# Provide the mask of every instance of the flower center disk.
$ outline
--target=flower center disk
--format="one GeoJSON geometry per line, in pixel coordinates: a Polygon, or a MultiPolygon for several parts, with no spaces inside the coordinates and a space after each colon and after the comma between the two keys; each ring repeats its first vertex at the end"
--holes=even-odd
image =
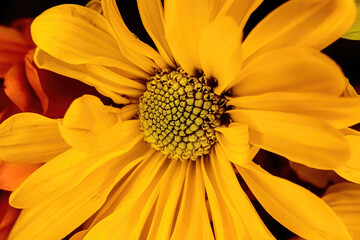
{"type": "Polygon", "coordinates": [[[208,80],[204,75],[198,78],[190,76],[181,68],[176,69],[178,70],[170,71],[164,70],[149,78],[147,84],[147,90],[140,99],[139,107],[141,128],[144,132],[145,140],[151,144],[154,149],[161,151],[172,159],[186,160],[190,159],[195,160],[199,157],[208,154],[211,148],[217,141],[214,129],[221,125],[221,117],[225,110],[226,99],[215,94],[212,87],[208,86],[208,80]]]}

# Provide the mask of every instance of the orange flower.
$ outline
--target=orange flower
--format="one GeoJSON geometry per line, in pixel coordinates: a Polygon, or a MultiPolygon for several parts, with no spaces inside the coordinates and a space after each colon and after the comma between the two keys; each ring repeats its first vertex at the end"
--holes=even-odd
{"type": "MultiPolygon", "coordinates": [[[[0,123],[12,115],[21,112],[35,112],[51,118],[59,118],[63,116],[70,103],[76,98],[86,94],[99,95],[94,88],[88,86],[80,82],[57,74],[49,71],[37,68],[33,60],[35,45],[31,39],[30,30],[32,19],[20,19],[12,23],[11,27],[0,26],[0,78],[4,78],[3,85],[0,89],[0,123]]],[[[17,218],[19,210],[12,208],[8,203],[9,191],[13,191],[33,172],[42,165],[40,164],[17,164],[0,161],[0,240],[6,239],[10,230],[17,218]]]]}

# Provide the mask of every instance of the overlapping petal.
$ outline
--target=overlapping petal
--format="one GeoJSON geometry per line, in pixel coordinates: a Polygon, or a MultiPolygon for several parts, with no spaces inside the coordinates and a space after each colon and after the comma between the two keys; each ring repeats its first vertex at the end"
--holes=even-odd
{"type": "Polygon", "coordinates": [[[59,132],[57,120],[50,119],[40,115],[32,113],[21,113],[12,116],[3,122],[0,126],[0,159],[11,162],[18,163],[39,163],[46,162],[61,153],[69,149],[69,145],[65,143],[59,132]]]}
{"type": "Polygon", "coordinates": [[[208,197],[209,205],[213,223],[215,237],[220,240],[233,239],[274,239],[272,235],[267,229],[256,212],[250,201],[247,197],[245,193],[241,188],[236,177],[232,166],[221,151],[217,151],[210,154],[209,161],[203,160],[201,162],[202,170],[206,192],[208,197]]]}
{"type": "Polygon", "coordinates": [[[248,124],[250,143],[267,150],[283,156],[291,160],[314,168],[327,169],[331,169],[339,167],[349,160],[350,154],[350,148],[344,136],[334,128],[322,121],[314,117],[292,113],[257,110],[244,110],[237,109],[228,111],[230,115],[235,122],[248,124]]]}
{"type": "Polygon", "coordinates": [[[217,80],[218,86],[214,88],[214,92],[219,95],[223,92],[234,79],[242,67],[241,45],[242,37],[242,30],[231,17],[225,17],[221,18],[219,17],[205,27],[200,37],[199,44],[199,51],[202,69],[208,78],[214,78],[217,80]]]}
{"type": "Polygon", "coordinates": [[[242,167],[236,166],[239,172],[249,187],[252,192],[266,210],[279,222],[293,232],[306,239],[351,239],[350,235],[343,223],[325,202],[309,191],[291,182],[270,174],[254,163],[242,167]]]}
{"type": "Polygon", "coordinates": [[[343,222],[354,240],[360,238],[360,215],[359,217],[360,209],[360,185],[351,183],[339,183],[332,186],[327,189],[322,199],[327,203],[343,222]]]}
{"type": "Polygon", "coordinates": [[[168,66],[162,58],[160,54],[151,47],[140,40],[132,33],[129,30],[125,24],[117,7],[116,0],[102,0],[102,6],[104,13],[105,18],[107,19],[113,28],[118,41],[119,46],[122,53],[128,59],[135,64],[142,67],[145,71],[145,69],[150,73],[154,73],[154,68],[165,68],[168,66]]]}
{"type": "Polygon", "coordinates": [[[164,9],[161,0],[138,0],[137,3],[141,19],[145,28],[155,44],[159,52],[163,58],[170,67],[175,68],[176,63],[174,59],[171,51],[167,42],[165,38],[164,21],[164,9]]]}
{"type": "Polygon", "coordinates": [[[309,93],[279,92],[273,92],[254,96],[247,96],[230,99],[227,105],[232,105],[242,109],[252,109],[269,111],[293,113],[311,116],[315,117],[329,123],[335,128],[339,129],[354,125],[358,123],[360,118],[360,98],[349,98],[333,96],[327,94],[309,93]]]}
{"type": "Polygon", "coordinates": [[[143,138],[143,134],[140,130],[140,125],[139,120],[132,120],[122,121],[120,111],[110,106],[106,106],[96,97],[89,95],[84,95],[84,96],[75,100],[69,108],[59,126],[60,133],[66,142],[71,146],[81,151],[88,152],[88,153],[99,152],[114,149],[128,148],[128,145],[132,146],[143,138]],[[133,139],[133,141],[126,141],[126,139],[133,139]]]}
{"type": "Polygon", "coordinates": [[[230,162],[241,165],[251,161],[250,157],[251,153],[250,154],[249,135],[248,126],[245,124],[233,123],[226,127],[220,127],[216,128],[216,135],[219,145],[230,162]]]}
{"type": "Polygon", "coordinates": [[[230,86],[233,86],[231,90],[233,96],[246,96],[280,91],[297,92],[313,92],[337,95],[341,95],[346,88],[347,82],[339,66],[327,56],[309,48],[290,47],[264,53],[248,62],[239,73],[238,76],[230,86]]]}
{"type": "Polygon", "coordinates": [[[244,58],[247,58],[254,54],[264,52],[273,49],[289,46],[303,46],[315,48],[321,50],[339,38],[350,28],[356,17],[356,9],[354,0],[315,0],[311,1],[305,0],[293,0],[285,3],[273,11],[258,24],[250,33],[244,42],[244,58]]]}

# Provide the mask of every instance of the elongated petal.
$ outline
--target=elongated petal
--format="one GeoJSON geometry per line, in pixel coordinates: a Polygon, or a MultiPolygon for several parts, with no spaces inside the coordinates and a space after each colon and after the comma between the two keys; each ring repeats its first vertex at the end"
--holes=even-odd
{"type": "Polygon", "coordinates": [[[222,18],[218,18],[209,24],[203,31],[200,37],[199,44],[199,51],[202,69],[207,77],[213,77],[217,79],[218,85],[214,90],[216,94],[220,95],[234,79],[240,70],[242,65],[241,50],[240,46],[242,38],[242,29],[238,27],[235,21],[230,17],[224,17],[222,18]]]}
{"type": "Polygon", "coordinates": [[[205,186],[206,191],[208,198],[216,239],[222,240],[231,239],[274,239],[263,223],[243,190],[242,190],[231,165],[224,155],[221,151],[217,151],[215,155],[213,151],[208,161],[202,160],[201,162],[205,186]]]}
{"type": "Polygon", "coordinates": [[[220,127],[216,128],[216,136],[220,146],[229,161],[240,165],[244,164],[252,160],[250,158],[250,154],[249,135],[248,126],[244,124],[233,123],[226,127],[220,127]]]}
{"type": "Polygon", "coordinates": [[[328,188],[323,197],[322,198],[332,209],[344,223],[351,235],[353,239],[358,239],[360,236],[360,185],[351,183],[339,183],[328,188]]]}
{"type": "Polygon", "coordinates": [[[181,203],[171,239],[172,240],[193,239],[206,239],[210,240],[215,239],[210,225],[210,221],[205,200],[205,188],[202,174],[201,169],[201,165],[199,161],[194,162],[196,163],[191,162],[189,163],[186,175],[186,180],[185,180],[181,203]]]}
{"type": "Polygon", "coordinates": [[[337,95],[341,95],[345,89],[347,83],[341,70],[337,64],[325,55],[311,49],[296,47],[291,47],[272,51],[262,54],[255,58],[245,65],[238,75],[237,79],[232,83],[233,88],[231,89],[234,96],[244,96],[260,94],[279,91],[300,92],[316,92],[337,95]]]}
{"type": "Polygon", "coordinates": [[[333,169],[342,165],[349,160],[350,154],[349,145],[341,133],[324,122],[312,117],[297,114],[280,112],[253,110],[229,110],[232,119],[236,122],[248,124],[249,128],[250,143],[269,151],[276,153],[285,157],[292,161],[298,162],[311,167],[323,169],[333,169]]]}
{"type": "Polygon", "coordinates": [[[199,53],[199,41],[203,30],[210,20],[211,14],[209,1],[205,0],[199,0],[195,1],[187,0],[174,0],[172,1],[165,1],[165,35],[171,50],[176,60],[185,71],[192,75],[197,75],[197,71],[201,69],[201,63],[199,53]]]}
{"type": "Polygon", "coordinates": [[[46,162],[57,155],[69,149],[69,145],[65,143],[60,134],[57,120],[50,119],[34,113],[22,113],[11,116],[0,125],[0,159],[11,162],[18,163],[37,163],[46,162]]]}
{"type": "Polygon", "coordinates": [[[116,177],[119,172],[118,161],[111,161],[104,165],[99,169],[86,177],[79,185],[68,192],[54,199],[49,200],[39,204],[34,207],[23,210],[10,234],[9,239],[61,239],[75,229],[97,211],[106,200],[107,197],[116,182],[116,177]]]}
{"type": "Polygon", "coordinates": [[[27,111],[31,112],[42,113],[42,108],[39,99],[31,87],[29,83],[26,75],[24,62],[20,62],[15,64],[9,69],[4,78],[4,84],[5,88],[4,90],[6,94],[16,105],[21,111],[27,111]]]}
{"type": "Polygon", "coordinates": [[[360,135],[349,135],[345,136],[348,141],[350,145],[351,151],[351,155],[350,159],[346,164],[335,170],[337,174],[338,174],[342,177],[350,181],[360,184],[360,150],[359,146],[360,142],[360,135]]]}
{"type": "MultiPolygon", "coordinates": [[[[112,98],[117,104],[126,104],[130,100],[125,97],[138,97],[142,95],[143,91],[138,82],[131,80],[127,77],[121,77],[128,74],[130,72],[122,72],[117,74],[110,69],[106,67],[95,65],[82,64],[78,65],[69,64],[51,56],[40,49],[35,52],[35,63],[41,68],[49,70],[57,73],[83,82],[98,89],[102,89],[105,96],[112,98]],[[115,79],[120,80],[115,82],[111,79],[107,78],[107,76],[114,77],[115,75],[115,79]],[[122,101],[118,101],[120,97],[122,101]]],[[[146,77],[147,75],[135,69],[132,69],[130,77],[146,77]]]]}
{"type": "Polygon", "coordinates": [[[138,120],[121,121],[121,116],[117,113],[117,109],[112,109],[112,107],[103,105],[99,99],[90,95],[84,95],[73,102],[66,113],[63,120],[59,126],[61,134],[67,143],[77,149],[86,152],[98,152],[115,148],[118,149],[125,148],[129,144],[131,145],[141,140],[142,136],[142,132],[140,132],[140,125],[138,120]],[[124,139],[134,139],[137,141],[127,141],[124,139]]]}
{"type": "Polygon", "coordinates": [[[121,16],[119,11],[115,0],[103,0],[102,5],[104,13],[105,18],[109,21],[113,28],[115,32],[118,41],[117,41],[122,52],[130,61],[137,65],[140,65],[143,69],[148,71],[148,72],[153,74],[154,68],[166,68],[167,66],[166,62],[162,58],[159,53],[136,37],[126,26],[121,16]]]}
{"type": "Polygon", "coordinates": [[[349,98],[333,96],[325,94],[309,93],[276,92],[254,96],[233,98],[228,103],[228,105],[233,105],[242,109],[250,109],[294,113],[312,116],[327,122],[336,128],[339,129],[357,124],[360,120],[360,98],[349,98]]]}
{"type": "Polygon", "coordinates": [[[114,193],[103,209],[101,209],[98,215],[106,215],[106,211],[112,214],[107,213],[108,216],[98,223],[95,221],[102,220],[97,217],[94,222],[97,224],[91,228],[89,232],[84,239],[103,239],[116,238],[139,239],[143,231],[144,230],[143,236],[146,238],[148,229],[144,229],[144,226],[150,217],[150,225],[152,220],[154,204],[156,204],[157,198],[159,194],[160,183],[163,176],[174,172],[177,163],[172,163],[172,168],[168,167],[169,163],[161,153],[152,156],[151,161],[147,159],[138,165],[123,184],[114,193]],[[118,222],[123,222],[120,226],[118,222]]]}
{"type": "Polygon", "coordinates": [[[145,28],[155,44],[159,52],[169,66],[175,68],[175,64],[176,64],[168,44],[165,38],[164,21],[164,9],[161,0],[138,0],[137,3],[142,21],[145,28]]]}
{"type": "Polygon", "coordinates": [[[352,24],[356,16],[356,8],[354,0],[317,0],[313,1],[303,0],[293,0],[287,2],[273,11],[266,17],[253,29],[244,42],[244,59],[257,52],[262,52],[277,48],[280,48],[292,45],[305,46],[315,48],[320,50],[326,47],[344,34],[352,24]]]}
{"type": "Polygon", "coordinates": [[[291,182],[272,175],[268,173],[254,163],[245,167],[236,166],[237,168],[252,192],[268,213],[284,226],[298,235],[306,239],[321,239],[325,240],[336,239],[351,239],[350,235],[341,221],[328,205],[315,195],[309,191],[291,182]]]}
{"type": "Polygon", "coordinates": [[[223,16],[225,15],[230,16],[235,19],[240,28],[243,29],[248,20],[248,19],[253,12],[263,1],[264,0],[227,0],[225,1],[214,1],[213,0],[214,4],[218,4],[218,2],[224,2],[220,9],[218,14],[217,17],[223,16]]]}
{"type": "Polygon", "coordinates": [[[91,9],[79,5],[65,4],[48,9],[35,19],[31,27],[33,39],[37,46],[52,56],[70,64],[79,64],[90,63],[116,67],[125,64],[131,65],[121,53],[114,38],[112,28],[103,16],[91,9]]]}
{"type": "MultiPolygon", "coordinates": [[[[12,195],[10,200],[12,205],[21,208],[26,208],[33,207],[38,204],[57,198],[79,185],[86,177],[94,172],[99,170],[102,166],[115,159],[132,159],[132,157],[143,153],[145,143],[120,150],[109,153],[87,154],[74,149],[72,149],[56,157],[43,166],[26,180],[12,195]]],[[[119,172],[124,166],[119,163],[118,166],[119,172]]],[[[123,161],[123,164],[127,164],[127,161],[123,161]]]]}

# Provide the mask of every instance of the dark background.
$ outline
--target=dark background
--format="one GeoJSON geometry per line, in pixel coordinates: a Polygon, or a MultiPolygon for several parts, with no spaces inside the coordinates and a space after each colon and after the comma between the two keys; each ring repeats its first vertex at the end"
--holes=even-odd
{"type": "MultiPolygon", "coordinates": [[[[1,0],[2,6],[0,10],[0,24],[6,25],[10,24],[12,20],[23,17],[35,17],[48,8],[59,4],[70,3],[84,5],[88,2],[85,0],[1,0]]],[[[338,63],[342,68],[345,74],[356,88],[359,93],[360,85],[360,41],[352,41],[344,39],[340,39],[323,51],[338,63]]],[[[118,0],[118,6],[124,19],[130,30],[142,40],[150,45],[154,46],[150,38],[147,34],[141,23],[136,4],[136,0],[118,0]]],[[[287,0],[264,0],[263,4],[254,12],[245,28],[245,35],[265,16],[272,10],[287,0]]],[[[254,201],[254,205],[271,231],[277,239],[287,239],[294,235],[284,228],[262,209],[261,205],[254,201]]],[[[277,156],[270,156],[272,162],[281,161],[275,165],[282,166],[288,161],[277,156]]],[[[262,151],[258,157],[269,157],[269,155],[263,156],[266,152],[262,151]]],[[[310,186],[304,186],[315,192],[316,189],[310,189],[310,186]]],[[[247,186],[243,186],[245,190],[247,186]]]]}

